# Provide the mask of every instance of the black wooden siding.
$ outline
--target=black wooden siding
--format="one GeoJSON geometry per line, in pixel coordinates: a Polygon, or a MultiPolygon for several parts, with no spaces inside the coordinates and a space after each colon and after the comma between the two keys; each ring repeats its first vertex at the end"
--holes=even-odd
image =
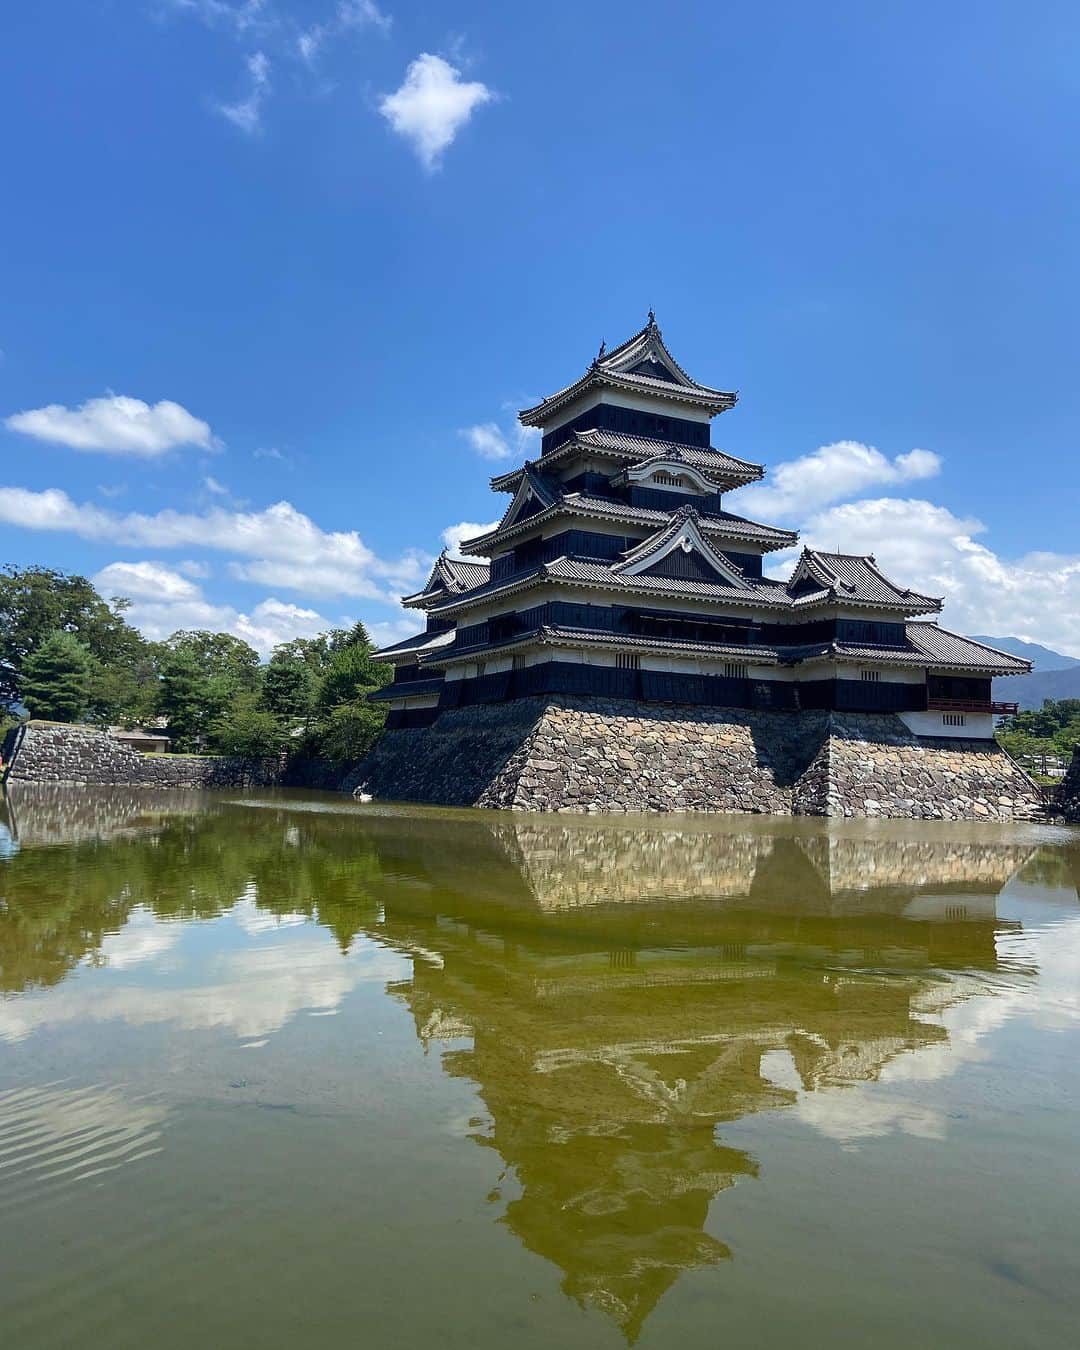
{"type": "Polygon", "coordinates": [[[545,435],[542,440],[542,454],[547,454],[573,437],[575,432],[592,429],[599,429],[663,440],[698,448],[709,448],[710,424],[666,415],[646,413],[608,403],[602,402],[545,435]]]}

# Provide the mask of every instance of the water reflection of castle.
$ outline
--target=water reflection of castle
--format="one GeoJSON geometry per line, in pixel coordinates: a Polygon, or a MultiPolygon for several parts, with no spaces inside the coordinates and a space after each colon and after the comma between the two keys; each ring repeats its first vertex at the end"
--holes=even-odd
{"type": "MultiPolygon", "coordinates": [[[[716,1140],[722,1124],[832,1089],[874,1082],[894,1059],[948,1044],[948,1031],[932,1014],[977,990],[999,971],[997,894],[1035,851],[993,831],[884,825],[845,833],[812,821],[618,822],[303,810],[268,802],[260,809],[219,802],[204,814],[151,818],[140,800],[136,817],[72,825],[76,841],[63,850],[34,846],[32,828],[22,828],[23,852],[4,863],[8,904],[0,913],[0,964],[18,985],[19,962],[32,983],[53,983],[136,903],[169,915],[194,904],[199,914],[225,910],[244,892],[269,912],[301,911],[331,930],[344,951],[361,936],[413,957],[412,978],[390,985],[426,1047],[439,1047],[446,1072],[474,1083],[486,1110],[472,1137],[501,1156],[500,1220],[524,1245],[561,1269],[566,1294],[605,1309],[631,1340],[680,1272],[721,1262],[729,1252],[707,1223],[713,1198],[758,1167],[749,1155],[716,1140]],[[42,893],[54,908],[38,931],[25,921],[42,893]]],[[[1076,852],[1042,850],[1042,865],[1080,870],[1076,852]]],[[[63,834],[62,808],[52,804],[48,842],[63,834]]]]}

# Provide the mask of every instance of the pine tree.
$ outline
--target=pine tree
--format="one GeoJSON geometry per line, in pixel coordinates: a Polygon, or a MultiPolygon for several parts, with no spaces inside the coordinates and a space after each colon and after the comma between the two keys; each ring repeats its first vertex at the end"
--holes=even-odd
{"type": "Polygon", "coordinates": [[[90,693],[92,661],[89,651],[73,634],[55,629],[44,638],[23,664],[20,697],[33,717],[62,722],[76,721],[85,715],[90,693]]]}

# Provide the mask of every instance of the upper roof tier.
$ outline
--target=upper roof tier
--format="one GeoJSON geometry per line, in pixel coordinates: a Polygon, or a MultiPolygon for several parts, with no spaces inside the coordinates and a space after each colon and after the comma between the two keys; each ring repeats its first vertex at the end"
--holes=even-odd
{"type": "Polygon", "coordinates": [[[428,579],[422,590],[402,599],[402,606],[425,609],[431,605],[446,598],[463,594],[484,585],[489,580],[489,563],[477,559],[463,560],[450,558],[445,550],[436,560],[428,579]]]}
{"type": "MultiPolygon", "coordinates": [[[[576,431],[573,436],[541,457],[546,470],[563,461],[575,459],[585,453],[595,458],[605,458],[617,461],[616,467],[627,464],[642,464],[660,458],[680,461],[700,471],[721,491],[761,480],[764,475],[763,467],[710,448],[691,448],[677,443],[599,429],[576,431]]],[[[520,466],[490,479],[492,490],[516,492],[527,466],[520,466]]]]}
{"type": "Polygon", "coordinates": [[[635,335],[608,353],[603,346],[583,376],[533,407],[521,410],[518,415],[522,425],[544,427],[555,421],[563,410],[588,391],[605,389],[656,398],[707,413],[711,417],[734,406],[738,394],[705,386],[692,379],[674,358],[664,343],[651,309],[647,324],[635,335]]]}

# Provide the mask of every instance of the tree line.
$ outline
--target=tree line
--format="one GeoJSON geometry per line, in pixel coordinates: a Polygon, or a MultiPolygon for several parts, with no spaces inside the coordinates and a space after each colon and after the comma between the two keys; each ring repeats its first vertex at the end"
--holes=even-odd
{"type": "Polygon", "coordinates": [[[392,672],[371,659],[373,648],[363,624],[279,644],[264,664],[252,646],[228,633],[182,629],[160,643],[147,640],[124,618],[131,602],[121,597],[103,598],[87,578],[47,568],[7,566],[0,570],[0,708],[6,728],[24,715],[53,721],[128,726],[164,722],[174,750],[254,756],[274,755],[285,751],[348,763],[365,755],[376,741],[386,716],[381,705],[368,703],[366,695],[388,682],[392,672]]]}
{"type": "Polygon", "coordinates": [[[1046,700],[1040,709],[1021,712],[1006,719],[996,733],[999,742],[1008,753],[1025,764],[1041,768],[1044,774],[1051,762],[1069,759],[1075,746],[1080,745],[1080,699],[1069,698],[1060,700],[1046,700]]]}

